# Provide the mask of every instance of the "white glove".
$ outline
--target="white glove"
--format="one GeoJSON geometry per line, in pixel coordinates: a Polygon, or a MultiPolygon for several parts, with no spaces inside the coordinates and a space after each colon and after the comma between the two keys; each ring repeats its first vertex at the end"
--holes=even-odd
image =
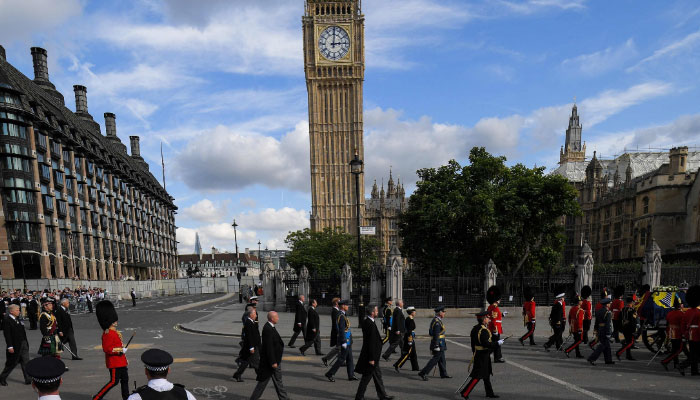
{"type": "Polygon", "coordinates": [[[435,347],[437,348],[432,349],[437,352],[441,350],[440,347],[435,347]]]}
{"type": "Polygon", "coordinates": [[[348,348],[347,347],[347,343],[344,343],[340,346],[344,349],[348,348]]]}
{"type": "Polygon", "coordinates": [[[123,348],[123,354],[126,354],[128,350],[128,348],[123,348]]]}
{"type": "Polygon", "coordinates": [[[503,339],[501,339],[497,341],[498,345],[501,346],[504,342],[505,340],[503,339]]]}
{"type": "Polygon", "coordinates": [[[510,312],[506,311],[503,311],[502,313],[504,316],[508,314],[510,312]]]}

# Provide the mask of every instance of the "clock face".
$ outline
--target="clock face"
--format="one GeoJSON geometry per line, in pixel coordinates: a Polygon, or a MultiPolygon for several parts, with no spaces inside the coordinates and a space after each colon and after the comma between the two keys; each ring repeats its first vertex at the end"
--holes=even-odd
{"type": "Polygon", "coordinates": [[[319,37],[319,52],[327,59],[333,61],[337,61],[346,56],[350,48],[350,39],[346,30],[338,26],[331,26],[323,30],[319,37]]]}

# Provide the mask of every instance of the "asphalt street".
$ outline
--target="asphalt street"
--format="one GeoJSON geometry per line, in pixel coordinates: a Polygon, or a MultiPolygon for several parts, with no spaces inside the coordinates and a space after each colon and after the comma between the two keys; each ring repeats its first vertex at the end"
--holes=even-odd
{"type": "MultiPolygon", "coordinates": [[[[700,399],[700,378],[680,375],[676,372],[666,372],[656,361],[647,367],[646,363],[654,355],[646,349],[635,350],[634,355],[639,361],[623,361],[611,366],[603,365],[602,361],[594,368],[581,359],[567,359],[562,352],[545,352],[541,346],[521,346],[513,336],[504,346],[505,364],[495,364],[492,380],[495,392],[506,399],[700,399]]],[[[255,386],[254,370],[245,371],[243,384],[230,379],[235,367],[234,360],[239,348],[237,338],[184,332],[175,327],[180,323],[209,319],[231,307],[231,301],[211,304],[175,313],[162,310],[175,306],[214,298],[221,295],[198,295],[140,300],[134,309],[126,302],[119,308],[120,328],[126,338],[136,333],[128,355],[131,387],[147,383],[139,357],[145,349],[156,347],[170,351],[175,358],[170,377],[171,381],[183,384],[199,399],[247,399],[255,386]]],[[[389,363],[381,363],[387,392],[399,399],[435,399],[458,398],[454,392],[466,378],[471,353],[468,337],[450,338],[450,319],[446,319],[448,337],[447,368],[453,379],[442,380],[437,373],[424,383],[408,365],[398,375],[391,366],[397,355],[393,356],[389,363]]],[[[107,382],[108,375],[100,345],[101,331],[93,314],[73,315],[79,351],[84,361],[73,361],[66,357],[66,363],[70,370],[63,377],[62,398],[70,400],[88,400],[107,382]]],[[[292,399],[353,399],[358,382],[349,382],[342,367],[334,383],[328,382],[323,375],[326,370],[311,350],[302,358],[297,349],[285,348],[285,356],[282,364],[283,380],[292,399]]],[[[8,379],[9,386],[0,388],[0,399],[36,399],[30,386],[23,385],[20,370],[16,369],[8,379]]],[[[428,361],[428,340],[422,338],[416,343],[421,367],[428,361]]],[[[31,357],[35,357],[39,341],[39,331],[28,331],[31,357]]],[[[354,355],[357,360],[362,343],[360,331],[355,329],[354,355]]],[[[550,330],[538,327],[536,338],[538,344],[543,344],[550,330]]],[[[506,325],[507,333],[522,334],[519,324],[506,325]]],[[[485,398],[483,387],[480,383],[470,398],[485,398]]],[[[270,383],[263,399],[276,399],[274,389],[270,383]]],[[[119,391],[116,387],[104,399],[119,400],[119,391]]],[[[378,398],[371,383],[365,398],[378,398]]],[[[328,351],[328,341],[323,339],[323,351],[328,351]]],[[[586,346],[582,352],[587,356],[591,350],[586,346]]],[[[422,333],[427,327],[417,327],[422,333]]],[[[264,311],[259,320],[264,321],[264,311]]]]}

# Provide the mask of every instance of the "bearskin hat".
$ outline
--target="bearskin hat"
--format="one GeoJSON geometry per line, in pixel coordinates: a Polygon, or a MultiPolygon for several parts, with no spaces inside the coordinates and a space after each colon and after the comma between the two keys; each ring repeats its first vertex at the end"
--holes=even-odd
{"type": "Polygon", "coordinates": [[[583,300],[584,299],[580,296],[575,294],[571,297],[571,304],[574,305],[578,304],[578,302],[583,300]]]}
{"type": "Polygon", "coordinates": [[[700,285],[694,285],[689,288],[686,294],[686,302],[689,306],[691,308],[695,308],[699,306],[700,304],[700,285]]]}
{"type": "Polygon", "coordinates": [[[491,304],[501,299],[501,293],[500,289],[496,286],[492,286],[487,290],[486,297],[488,303],[491,304]]]}
{"type": "Polygon", "coordinates": [[[534,297],[535,294],[531,287],[525,287],[523,293],[523,294],[525,301],[531,301],[534,297]]]}
{"type": "Polygon", "coordinates": [[[645,293],[649,292],[651,288],[649,284],[643,284],[638,291],[638,293],[640,296],[645,294],[645,293]]]}
{"type": "Polygon", "coordinates": [[[625,288],[623,285],[619,285],[614,288],[614,293],[613,291],[614,298],[618,298],[623,296],[625,292],[625,288]]]}
{"type": "Polygon", "coordinates": [[[592,293],[592,289],[590,286],[586,285],[582,287],[581,292],[581,296],[584,300],[585,299],[589,298],[592,293]]]}
{"type": "Polygon", "coordinates": [[[601,299],[604,298],[608,297],[610,293],[607,287],[604,287],[601,292],[601,299]]]}
{"type": "Polygon", "coordinates": [[[100,326],[103,330],[107,330],[114,322],[118,321],[118,315],[115,309],[113,304],[108,300],[104,300],[99,302],[96,306],[96,315],[100,326]]]}

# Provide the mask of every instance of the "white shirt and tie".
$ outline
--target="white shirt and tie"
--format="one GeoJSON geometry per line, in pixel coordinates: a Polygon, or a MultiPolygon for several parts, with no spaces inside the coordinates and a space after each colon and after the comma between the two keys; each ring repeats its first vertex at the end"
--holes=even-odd
{"type": "MultiPolygon", "coordinates": [[[[166,379],[153,379],[148,382],[147,386],[158,392],[171,391],[174,385],[166,379]]],[[[141,396],[137,393],[130,395],[127,400],[142,400],[141,396]]],[[[190,392],[186,390],[188,400],[197,400],[190,392]]],[[[43,398],[39,400],[44,400],[43,398]]]]}

